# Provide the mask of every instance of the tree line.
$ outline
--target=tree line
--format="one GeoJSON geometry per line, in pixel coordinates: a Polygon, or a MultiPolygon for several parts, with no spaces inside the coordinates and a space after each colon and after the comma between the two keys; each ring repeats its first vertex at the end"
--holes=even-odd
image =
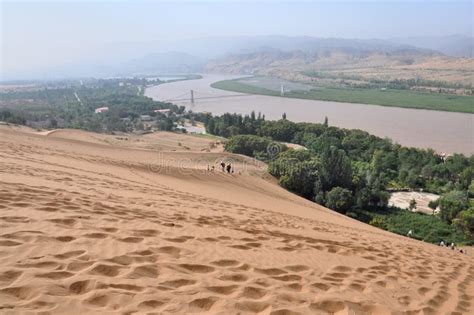
{"type": "Polygon", "coordinates": [[[116,131],[129,132],[146,129],[141,119],[141,115],[148,115],[152,118],[153,124],[157,129],[166,130],[172,130],[178,121],[187,117],[184,106],[179,106],[169,103],[155,101],[143,95],[143,84],[149,83],[143,79],[112,79],[110,80],[94,80],[82,85],[58,84],[58,87],[52,88],[47,85],[43,88],[31,91],[14,91],[1,94],[0,121],[16,124],[21,124],[36,128],[69,128],[82,129],[95,132],[111,133],[116,131]],[[94,110],[99,107],[108,107],[109,111],[98,114],[94,110]],[[154,113],[158,109],[170,109],[169,114],[154,113]]]}

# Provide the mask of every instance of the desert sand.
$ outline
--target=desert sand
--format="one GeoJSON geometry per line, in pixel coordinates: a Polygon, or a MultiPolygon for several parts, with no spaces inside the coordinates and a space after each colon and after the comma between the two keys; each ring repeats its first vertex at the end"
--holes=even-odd
{"type": "Polygon", "coordinates": [[[114,136],[67,130],[41,134],[25,128],[0,125],[0,314],[39,312],[46,314],[132,314],[138,313],[287,314],[474,314],[474,265],[472,253],[465,255],[443,248],[386,232],[353,220],[285,191],[265,171],[265,165],[244,157],[222,152],[222,147],[210,138],[161,133],[142,136],[114,136]],[[236,173],[208,172],[206,167],[222,160],[233,161],[236,173]]]}

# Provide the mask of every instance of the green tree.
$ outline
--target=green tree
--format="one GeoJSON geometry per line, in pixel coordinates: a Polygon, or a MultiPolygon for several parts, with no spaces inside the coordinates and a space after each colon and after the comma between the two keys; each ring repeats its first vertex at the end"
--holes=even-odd
{"type": "Polygon", "coordinates": [[[346,213],[353,205],[353,198],[352,193],[350,190],[340,187],[333,187],[330,191],[326,193],[326,201],[325,206],[329,208],[337,211],[342,213],[346,213]]]}
{"type": "Polygon", "coordinates": [[[474,208],[470,208],[470,209],[460,212],[458,217],[459,217],[457,224],[459,225],[470,235],[471,239],[474,239],[474,208]]]}
{"type": "Polygon", "coordinates": [[[457,216],[460,212],[469,208],[469,200],[466,193],[462,191],[451,191],[442,195],[439,200],[439,204],[441,212],[440,211],[441,218],[451,224],[452,222],[457,216]]]}
{"type": "Polygon", "coordinates": [[[239,135],[231,137],[225,144],[225,149],[229,152],[247,155],[248,156],[254,157],[259,154],[266,153],[267,148],[272,143],[271,139],[250,135],[239,135]]]}
{"type": "Polygon", "coordinates": [[[337,148],[333,146],[326,149],[321,156],[320,176],[319,177],[322,186],[322,190],[326,191],[330,190],[334,187],[351,188],[352,182],[352,170],[350,161],[343,150],[337,148]]]}
{"type": "Polygon", "coordinates": [[[470,198],[474,198],[474,180],[472,180],[470,184],[468,189],[468,193],[470,198]]]}
{"type": "Polygon", "coordinates": [[[288,167],[284,175],[280,177],[279,182],[283,187],[300,195],[306,198],[312,198],[314,194],[313,188],[316,175],[317,171],[314,162],[307,161],[305,162],[299,162],[288,167]]]}
{"type": "Polygon", "coordinates": [[[291,142],[295,134],[299,130],[295,123],[285,119],[282,119],[277,121],[262,121],[262,123],[259,131],[261,136],[265,136],[270,137],[275,140],[278,141],[291,142]]]}

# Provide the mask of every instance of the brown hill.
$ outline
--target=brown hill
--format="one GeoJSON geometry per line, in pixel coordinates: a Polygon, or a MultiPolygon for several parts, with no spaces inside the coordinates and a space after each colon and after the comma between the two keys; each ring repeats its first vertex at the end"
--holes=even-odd
{"type": "MultiPolygon", "coordinates": [[[[206,65],[206,71],[219,73],[263,75],[268,76],[274,76],[292,80],[311,82],[318,80],[322,83],[340,84],[340,80],[351,80],[356,83],[366,83],[372,80],[388,81],[399,80],[408,80],[412,79],[438,82],[447,87],[456,84],[461,86],[457,89],[471,89],[474,84],[474,59],[450,57],[438,53],[407,49],[394,50],[389,52],[373,50],[364,51],[349,49],[330,49],[311,53],[299,51],[287,52],[276,50],[260,51],[244,54],[235,54],[214,60],[206,65]],[[308,72],[322,73],[320,77],[311,77],[308,72]]],[[[426,82],[420,82],[421,85],[433,85],[426,82]]]]}

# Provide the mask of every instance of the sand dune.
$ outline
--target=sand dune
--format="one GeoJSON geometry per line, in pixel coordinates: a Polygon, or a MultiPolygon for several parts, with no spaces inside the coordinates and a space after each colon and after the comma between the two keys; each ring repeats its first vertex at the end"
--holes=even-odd
{"type": "Polygon", "coordinates": [[[0,126],[0,300],[0,314],[39,312],[66,314],[198,313],[231,314],[474,314],[474,265],[472,253],[465,255],[379,230],[338,214],[287,192],[278,186],[265,172],[265,166],[248,158],[223,153],[212,141],[168,134],[141,136],[135,141],[77,131],[60,131],[46,135],[23,128],[0,126]],[[224,159],[233,162],[237,173],[208,172],[206,167],[224,159]]]}

